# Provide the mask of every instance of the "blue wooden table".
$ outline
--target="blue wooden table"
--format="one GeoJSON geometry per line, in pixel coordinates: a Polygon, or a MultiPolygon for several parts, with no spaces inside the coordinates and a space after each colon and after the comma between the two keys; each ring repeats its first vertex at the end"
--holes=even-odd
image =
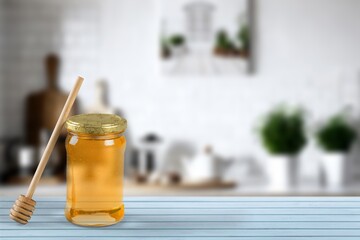
{"type": "Polygon", "coordinates": [[[330,240],[334,239],[345,240],[360,240],[360,198],[356,197],[133,197],[125,198],[125,205],[126,215],[123,221],[113,226],[98,228],[80,227],[67,222],[64,216],[63,211],[65,200],[61,198],[37,198],[37,208],[29,224],[21,225],[11,221],[8,216],[9,211],[15,199],[1,197],[0,202],[0,239],[108,239],[228,239],[255,240],[262,239],[266,240],[275,239],[298,240],[303,239],[330,240]]]}

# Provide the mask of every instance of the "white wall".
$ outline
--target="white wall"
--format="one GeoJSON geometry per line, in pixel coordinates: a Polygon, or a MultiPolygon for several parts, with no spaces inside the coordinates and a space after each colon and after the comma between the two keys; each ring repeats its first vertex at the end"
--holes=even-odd
{"type": "Polygon", "coordinates": [[[159,76],[156,63],[157,53],[157,33],[153,29],[157,29],[156,1],[107,1],[105,12],[106,17],[103,22],[105,38],[103,43],[106,47],[102,54],[102,74],[112,80],[112,86],[120,92],[112,94],[112,102],[127,109],[134,133],[138,135],[153,130],[170,138],[188,138],[200,143],[211,142],[225,152],[259,152],[253,129],[260,116],[275,104],[283,101],[304,105],[312,114],[315,119],[334,113],[349,103],[358,114],[358,92],[357,77],[360,65],[360,56],[358,49],[360,21],[360,2],[352,1],[294,1],[265,0],[257,2],[257,71],[255,75],[236,78],[188,78],[184,79],[166,78],[159,76]],[[138,98],[147,99],[142,104],[138,98]],[[113,22],[118,22],[117,27],[113,27],[113,22]]]}
{"type": "MultiPolygon", "coordinates": [[[[92,103],[93,82],[98,77],[104,77],[110,81],[111,91],[111,103],[124,109],[128,117],[130,129],[135,139],[151,131],[159,134],[168,140],[185,139],[193,142],[200,146],[207,143],[213,144],[216,150],[226,155],[252,154],[261,158],[265,156],[255,133],[255,129],[261,115],[279,102],[303,105],[310,113],[309,119],[312,123],[337,111],[345,106],[350,106],[358,117],[360,109],[359,99],[360,39],[360,1],[352,0],[315,1],[307,0],[260,0],[256,2],[257,37],[256,41],[257,53],[256,73],[252,76],[247,76],[232,78],[167,78],[160,76],[158,62],[158,25],[159,7],[156,0],[103,0],[105,1],[78,2],[75,8],[72,1],[57,1],[64,13],[73,9],[87,9],[91,12],[78,19],[79,29],[62,28],[63,34],[74,37],[65,52],[63,44],[57,47],[60,51],[66,64],[62,77],[62,87],[68,91],[71,87],[71,81],[78,72],[86,76],[88,81],[80,95],[85,105],[92,103]],[[77,66],[77,57],[72,54],[74,50],[79,55],[87,53],[90,48],[90,54],[89,61],[77,66]],[[77,43],[76,39],[81,38],[83,34],[88,34],[95,43],[86,45],[77,43]],[[86,26],[88,18],[92,19],[91,26],[86,26]]],[[[19,94],[8,98],[16,102],[14,112],[21,118],[21,102],[25,93],[32,87],[28,86],[19,94]]],[[[309,147],[302,158],[311,161],[319,153],[309,147]]],[[[20,69],[24,75],[33,70],[20,65],[20,69]]],[[[41,65],[36,65],[37,71],[34,76],[41,76],[41,65]]],[[[45,7],[50,6],[55,1],[41,1],[45,7]]],[[[8,127],[8,134],[21,134],[8,127]]],[[[7,90],[15,89],[17,85],[7,84],[7,90]]],[[[21,83],[25,83],[24,78],[12,77],[21,83]]],[[[7,124],[20,125],[20,119],[7,124]]],[[[56,21],[65,22],[61,14],[56,21]]],[[[39,87],[42,81],[37,81],[39,87]]]]}

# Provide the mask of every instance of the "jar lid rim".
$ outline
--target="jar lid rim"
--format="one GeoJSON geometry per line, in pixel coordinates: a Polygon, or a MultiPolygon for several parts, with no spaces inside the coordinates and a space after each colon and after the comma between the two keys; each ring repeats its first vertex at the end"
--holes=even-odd
{"type": "Polygon", "coordinates": [[[103,135],[113,133],[120,133],[125,131],[127,127],[127,123],[126,119],[114,114],[90,113],[92,114],[81,114],[72,116],[66,121],[65,126],[69,132],[81,133],[99,135],[103,135]]]}

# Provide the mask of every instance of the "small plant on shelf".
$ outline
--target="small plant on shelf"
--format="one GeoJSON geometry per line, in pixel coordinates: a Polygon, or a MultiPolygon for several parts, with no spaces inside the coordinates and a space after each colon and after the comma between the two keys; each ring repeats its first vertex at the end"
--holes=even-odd
{"type": "Polygon", "coordinates": [[[243,25],[240,29],[237,35],[238,41],[240,42],[241,46],[241,47],[239,50],[239,54],[244,57],[248,57],[249,56],[250,48],[250,30],[248,26],[247,25],[243,25]]]}
{"type": "Polygon", "coordinates": [[[184,46],[186,41],[185,37],[181,34],[176,34],[172,35],[169,39],[169,42],[172,46],[177,47],[184,46]]]}
{"type": "Polygon", "coordinates": [[[214,49],[214,53],[217,55],[224,56],[228,56],[233,54],[236,50],[234,44],[229,37],[227,32],[224,30],[219,30],[216,36],[216,41],[214,49]]]}
{"type": "Polygon", "coordinates": [[[170,47],[168,42],[165,38],[161,38],[160,41],[160,54],[163,59],[166,59],[170,57],[171,55],[170,47]]]}

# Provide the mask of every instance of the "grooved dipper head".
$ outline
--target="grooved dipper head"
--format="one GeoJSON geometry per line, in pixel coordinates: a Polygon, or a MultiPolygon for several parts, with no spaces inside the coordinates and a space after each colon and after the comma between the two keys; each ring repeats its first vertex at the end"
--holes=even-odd
{"type": "Polygon", "coordinates": [[[36,203],[37,202],[27,197],[21,194],[12,207],[10,211],[10,218],[19,223],[23,224],[27,224],[31,217],[35,208],[36,203]]]}

